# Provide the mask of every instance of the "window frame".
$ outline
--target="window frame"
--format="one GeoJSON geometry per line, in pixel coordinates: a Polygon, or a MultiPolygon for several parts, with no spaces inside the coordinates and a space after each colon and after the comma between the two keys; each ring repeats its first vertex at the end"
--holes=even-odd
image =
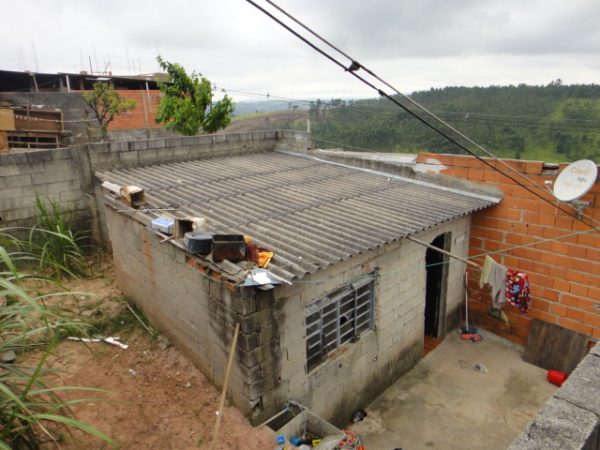
{"type": "Polygon", "coordinates": [[[326,360],[328,356],[346,344],[356,342],[363,335],[374,329],[375,290],[376,274],[372,272],[354,282],[345,285],[328,294],[321,297],[313,302],[305,308],[305,318],[304,322],[305,332],[306,366],[307,373],[319,366],[326,360]]]}

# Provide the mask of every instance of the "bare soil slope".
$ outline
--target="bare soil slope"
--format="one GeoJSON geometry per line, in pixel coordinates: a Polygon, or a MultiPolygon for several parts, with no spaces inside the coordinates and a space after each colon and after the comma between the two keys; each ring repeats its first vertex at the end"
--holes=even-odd
{"type": "MultiPolygon", "coordinates": [[[[115,439],[121,449],[207,449],[212,435],[220,393],[174,346],[163,348],[140,326],[116,334],[130,347],[126,350],[103,343],[85,343],[69,341],[62,342],[50,361],[51,368],[60,370],[60,381],[66,385],[84,386],[104,389],[109,392],[100,395],[105,400],[79,406],[75,410],[78,419],[92,425],[115,439]]],[[[68,283],[72,290],[94,293],[97,297],[92,300],[79,297],[78,302],[84,316],[89,316],[92,320],[107,314],[114,320],[124,317],[123,326],[128,322],[126,309],[110,268],[94,279],[68,283]]],[[[274,445],[274,433],[266,428],[254,429],[237,409],[230,404],[225,409],[221,430],[221,440],[217,448],[222,450],[255,449],[271,449],[274,445]]],[[[72,437],[68,436],[60,444],[62,449],[98,449],[109,448],[105,443],[76,431],[72,437]]],[[[54,448],[54,444],[48,444],[47,448],[54,448]]]]}

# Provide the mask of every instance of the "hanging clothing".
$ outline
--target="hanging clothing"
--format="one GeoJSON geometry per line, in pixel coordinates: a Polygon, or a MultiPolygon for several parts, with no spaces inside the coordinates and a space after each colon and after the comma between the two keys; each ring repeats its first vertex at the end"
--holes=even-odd
{"type": "Polygon", "coordinates": [[[506,298],[511,304],[519,309],[522,313],[526,313],[531,302],[528,276],[526,273],[508,269],[506,276],[506,281],[505,290],[506,298]]]}
{"type": "Polygon", "coordinates": [[[506,297],[503,293],[506,284],[507,268],[496,262],[488,255],[487,255],[482,269],[480,281],[480,288],[487,284],[489,284],[491,288],[492,304],[495,309],[500,309],[506,301],[506,297]]]}

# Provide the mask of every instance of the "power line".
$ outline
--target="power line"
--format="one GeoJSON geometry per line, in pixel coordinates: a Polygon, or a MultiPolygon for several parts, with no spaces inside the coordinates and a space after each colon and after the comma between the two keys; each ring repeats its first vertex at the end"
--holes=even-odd
{"type": "MultiPolygon", "coordinates": [[[[471,139],[427,109],[415,101],[403,94],[389,83],[382,79],[373,72],[320,36],[304,24],[276,5],[270,0],[266,0],[269,4],[273,5],[280,11],[314,35],[329,46],[350,60],[351,64],[347,66],[312,42],[278,18],[252,0],[245,0],[330,61],[352,75],[364,84],[377,92],[382,97],[386,98],[394,103],[416,119],[455,145],[473,156],[484,164],[497,171],[538,198],[597,231],[600,231],[597,227],[586,222],[580,215],[596,223],[600,223],[594,219],[584,214],[574,215],[562,207],[546,197],[547,191],[542,187],[537,185],[530,179],[494,155],[482,146],[471,139]],[[543,195],[527,186],[474,152],[440,129],[433,125],[389,94],[385,92],[357,73],[359,69],[365,70],[368,74],[394,91],[401,98],[409,102],[456,134],[488,155],[497,162],[528,182],[541,191],[543,195]]],[[[575,207],[568,205],[575,212],[575,207]]]]}
{"type": "MultiPolygon", "coordinates": [[[[600,127],[596,128],[585,128],[566,124],[561,126],[561,121],[552,120],[552,122],[547,124],[541,123],[529,123],[516,120],[520,118],[531,119],[538,119],[551,120],[547,117],[522,116],[518,115],[497,115],[478,113],[455,111],[437,111],[436,114],[441,115],[453,115],[460,116],[460,118],[451,120],[467,123],[474,121],[487,122],[493,125],[502,126],[510,125],[516,128],[543,129],[551,131],[587,133],[600,133],[600,127]],[[494,117],[505,118],[505,120],[491,119],[494,117]]],[[[228,93],[235,93],[248,96],[254,96],[266,98],[273,98],[290,102],[314,105],[318,101],[322,105],[338,108],[343,105],[348,110],[353,110],[370,112],[393,112],[397,110],[391,108],[372,106],[359,105],[355,104],[364,100],[344,100],[340,99],[342,105],[336,102],[319,100],[300,99],[276,95],[238,90],[214,85],[223,92],[228,93]]],[[[591,120],[565,119],[564,120],[574,121],[591,122],[600,124],[600,122],[591,120]]]]}
{"type": "MultiPolygon", "coordinates": [[[[253,0],[246,0],[307,44],[368,86],[377,91],[379,95],[392,101],[425,125],[451,142],[469,153],[480,161],[502,174],[547,203],[570,215],[569,213],[546,197],[547,193],[544,187],[537,185],[534,181],[494,155],[488,150],[452,126],[416,101],[405,95],[389,83],[346,53],[318,34],[309,27],[270,0],[265,1],[337,52],[350,60],[351,64],[347,67],[292,29],[263,8],[259,7],[253,0]],[[441,130],[437,128],[409,109],[391,96],[375,86],[356,73],[360,69],[365,70],[368,74],[394,91],[401,98],[409,102],[459,136],[532,185],[543,193],[542,195],[525,186],[504,172],[449,136],[441,130]]],[[[600,222],[580,212],[574,207],[567,204],[577,215],[572,216],[576,219],[600,232],[594,225],[587,224],[580,216],[585,217],[595,223],[600,222]]]]}

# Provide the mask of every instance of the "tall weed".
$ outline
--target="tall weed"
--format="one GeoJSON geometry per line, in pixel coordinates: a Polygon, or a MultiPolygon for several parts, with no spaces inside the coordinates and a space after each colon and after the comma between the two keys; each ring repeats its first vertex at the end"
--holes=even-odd
{"type": "MultiPolygon", "coordinates": [[[[63,336],[74,331],[85,332],[86,324],[73,318],[69,312],[58,306],[52,301],[52,297],[67,295],[66,291],[41,295],[31,288],[31,280],[38,277],[27,275],[23,270],[23,263],[37,262],[37,256],[22,250],[24,245],[4,231],[0,229],[0,240],[11,245],[10,250],[0,245],[0,355],[24,356],[33,350],[41,351],[38,361],[32,366],[26,366],[6,358],[0,359],[0,449],[39,449],[41,442],[50,440],[58,444],[59,431],[77,429],[102,439],[116,449],[115,442],[106,435],[90,426],[75,419],[70,408],[74,405],[95,400],[90,398],[64,399],[64,395],[71,391],[99,392],[95,389],[64,386],[48,386],[47,381],[48,377],[47,360],[63,336]]],[[[51,260],[47,259],[45,264],[51,264],[51,260]]]]}
{"type": "Polygon", "coordinates": [[[89,267],[86,260],[83,245],[87,235],[83,233],[73,231],[71,221],[58,203],[46,197],[42,197],[36,194],[35,204],[37,213],[37,224],[30,230],[27,250],[37,257],[39,266],[42,271],[50,271],[59,278],[65,275],[76,276],[89,276],[89,267]]]}

